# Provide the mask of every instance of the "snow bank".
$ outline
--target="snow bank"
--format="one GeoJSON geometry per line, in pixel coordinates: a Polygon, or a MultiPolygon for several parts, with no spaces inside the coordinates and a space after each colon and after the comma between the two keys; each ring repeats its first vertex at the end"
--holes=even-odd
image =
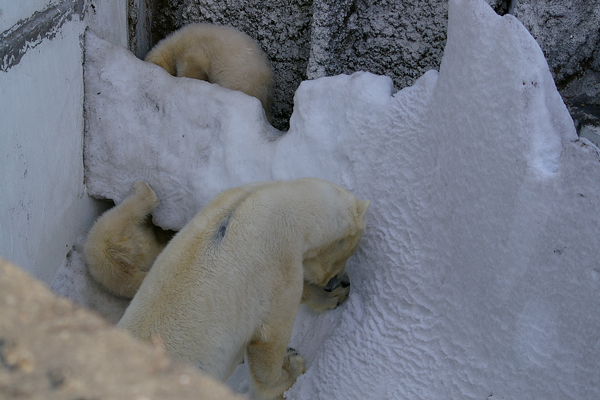
{"type": "MultiPolygon", "coordinates": [[[[481,0],[450,0],[448,41],[439,74],[431,70],[410,87],[395,93],[389,78],[362,73],[303,82],[297,92],[289,132],[285,135],[268,126],[257,99],[203,82],[172,77],[158,67],[141,62],[127,52],[88,34],[86,42],[86,138],[85,159],[88,189],[93,195],[121,201],[138,178],[151,183],[162,202],[153,219],[164,228],[179,229],[220,190],[252,181],[315,176],[338,183],[371,203],[364,240],[349,265],[352,288],[348,302],[337,310],[318,316],[303,308],[297,319],[291,345],[306,356],[310,368],[287,394],[293,399],[538,398],[600,398],[600,315],[600,248],[597,233],[600,222],[600,152],[585,139],[578,140],[568,113],[557,92],[541,50],[522,25],[512,16],[499,17],[481,0]]],[[[240,390],[248,390],[247,372],[241,366],[228,383],[240,390]]]]}

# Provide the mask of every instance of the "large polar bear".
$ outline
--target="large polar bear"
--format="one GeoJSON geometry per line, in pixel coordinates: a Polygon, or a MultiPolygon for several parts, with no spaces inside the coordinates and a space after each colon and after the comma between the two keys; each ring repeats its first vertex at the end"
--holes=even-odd
{"type": "Polygon", "coordinates": [[[268,118],[272,104],[272,72],[266,57],[254,40],[247,35],[231,27],[203,24],[191,24],[180,29],[161,41],[149,52],[144,60],[161,66],[173,76],[194,78],[207,81],[231,89],[243,92],[260,100],[268,118]]]}
{"type": "MultiPolygon", "coordinates": [[[[250,184],[222,192],[193,218],[170,242],[155,261],[118,325],[141,339],[159,344],[175,358],[190,361],[219,379],[225,380],[246,355],[257,398],[270,399],[281,397],[305,369],[304,358],[288,347],[294,321],[301,302],[318,311],[335,308],[347,298],[350,289],[344,273],[346,261],[356,250],[365,228],[365,215],[370,202],[362,201],[335,184],[314,178],[250,184]]],[[[115,208],[125,205],[119,212],[108,216],[106,227],[111,223],[121,230],[124,220],[139,228],[137,234],[114,232],[124,240],[139,241],[139,235],[152,235],[151,231],[135,221],[142,220],[156,204],[156,195],[146,183],[137,182],[129,197],[115,208]]],[[[105,235],[90,236],[89,240],[102,242],[85,244],[109,258],[111,250],[103,236],[110,236],[110,230],[102,228],[105,235]]],[[[136,246],[121,246],[126,251],[136,246]]]]}

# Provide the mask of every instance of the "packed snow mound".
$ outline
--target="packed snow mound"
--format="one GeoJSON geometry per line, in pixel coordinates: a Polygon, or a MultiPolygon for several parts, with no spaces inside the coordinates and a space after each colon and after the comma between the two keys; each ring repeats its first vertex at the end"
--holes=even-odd
{"type": "MultiPolygon", "coordinates": [[[[319,316],[303,308],[297,318],[291,345],[307,358],[309,369],[287,393],[291,399],[367,399],[600,398],[600,347],[597,340],[600,329],[600,245],[597,232],[600,225],[600,152],[589,141],[577,138],[572,121],[557,91],[540,48],[522,25],[513,16],[498,17],[483,0],[449,0],[448,42],[439,72],[429,71],[412,86],[395,93],[390,78],[361,73],[303,82],[297,92],[289,131],[284,134],[269,126],[257,99],[204,82],[175,77],[88,33],[86,41],[85,86],[86,121],[85,156],[87,187],[94,196],[122,201],[136,180],[146,180],[162,200],[153,220],[164,228],[179,229],[220,190],[254,181],[315,176],[340,184],[362,199],[371,199],[367,229],[359,250],[347,265],[352,285],[349,300],[338,309],[319,316]]],[[[240,367],[228,383],[239,390],[248,390],[247,371],[240,367]]]]}

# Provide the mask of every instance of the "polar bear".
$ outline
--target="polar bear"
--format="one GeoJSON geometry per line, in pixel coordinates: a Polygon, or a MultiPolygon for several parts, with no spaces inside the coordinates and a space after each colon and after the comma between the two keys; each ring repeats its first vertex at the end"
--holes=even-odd
{"type": "Polygon", "coordinates": [[[202,210],[175,236],[156,260],[118,325],[142,340],[159,344],[175,358],[190,361],[218,379],[225,380],[246,355],[256,397],[263,399],[280,398],[306,369],[303,357],[288,347],[295,317],[302,301],[319,312],[336,307],[348,297],[349,285],[344,275],[346,261],[356,250],[365,228],[365,214],[371,202],[362,201],[335,184],[314,178],[306,178],[298,180],[249,184],[222,192],[202,210]]]}
{"type": "Polygon", "coordinates": [[[272,104],[272,71],[264,54],[256,42],[247,35],[231,27],[203,24],[191,24],[180,29],[161,41],[147,54],[145,61],[159,65],[174,76],[194,78],[214,83],[226,88],[241,91],[260,100],[268,118],[272,104]]]}
{"type": "Polygon", "coordinates": [[[158,206],[158,199],[154,191],[144,182],[139,181],[135,183],[129,196],[118,205],[101,215],[89,231],[84,247],[84,255],[89,271],[93,278],[118,297],[132,298],[138,290],[148,271],[158,255],[164,248],[167,242],[167,237],[158,237],[148,215],[158,206]]]}

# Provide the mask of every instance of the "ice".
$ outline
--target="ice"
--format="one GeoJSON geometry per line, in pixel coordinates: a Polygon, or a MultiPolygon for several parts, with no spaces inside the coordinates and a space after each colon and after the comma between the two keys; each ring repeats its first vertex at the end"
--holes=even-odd
{"type": "MultiPolygon", "coordinates": [[[[367,230],[358,252],[347,265],[352,285],[349,300],[338,309],[318,316],[303,307],[297,318],[291,345],[306,357],[309,368],[287,394],[291,399],[369,399],[600,398],[600,240],[600,151],[586,139],[578,139],[572,121],[554,85],[543,54],[525,28],[513,16],[498,17],[483,0],[449,0],[448,40],[440,70],[428,72],[413,85],[395,93],[390,78],[361,72],[303,82],[297,92],[289,131],[285,134],[269,127],[258,100],[205,82],[175,77],[88,33],[86,41],[86,136],[85,160],[88,189],[94,196],[122,201],[137,179],[147,180],[162,200],[153,220],[164,228],[179,229],[220,190],[252,181],[317,176],[340,184],[362,199],[371,199],[367,230]]],[[[241,391],[249,390],[248,373],[242,365],[227,383],[241,391]]]]}

